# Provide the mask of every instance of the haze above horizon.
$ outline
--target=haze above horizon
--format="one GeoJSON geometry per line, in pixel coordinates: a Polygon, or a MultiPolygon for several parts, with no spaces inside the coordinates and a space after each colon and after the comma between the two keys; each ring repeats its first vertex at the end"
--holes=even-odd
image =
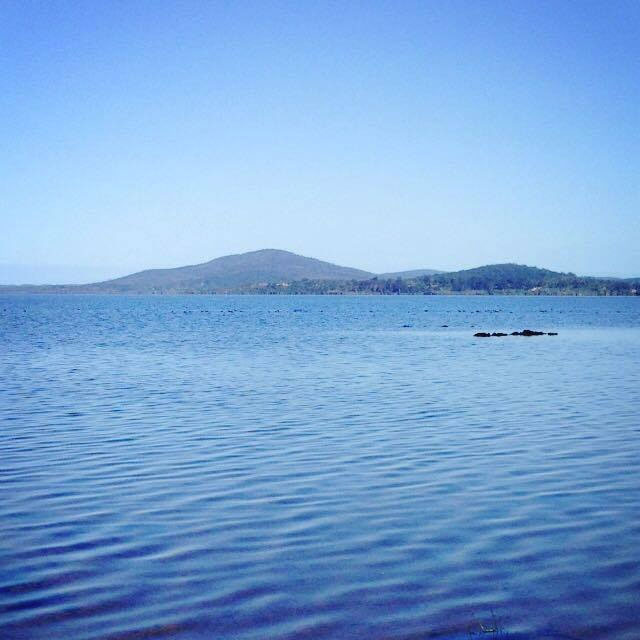
{"type": "Polygon", "coordinates": [[[3,205],[0,265],[59,265],[77,282],[82,270],[109,277],[157,267],[176,267],[266,247],[285,248],[300,254],[377,273],[422,268],[453,270],[495,263],[515,262],[582,274],[630,277],[640,275],[640,18],[640,4],[622,1],[585,3],[552,2],[311,4],[265,3],[6,3],[1,24],[0,125],[4,141],[0,153],[3,205]]]}

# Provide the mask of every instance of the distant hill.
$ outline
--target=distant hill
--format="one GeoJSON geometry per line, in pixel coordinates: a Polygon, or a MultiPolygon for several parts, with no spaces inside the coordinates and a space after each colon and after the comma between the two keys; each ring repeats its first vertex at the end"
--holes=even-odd
{"type": "Polygon", "coordinates": [[[431,269],[418,269],[414,270],[410,270],[398,272],[393,272],[378,274],[377,278],[384,279],[396,279],[394,278],[409,279],[424,276],[434,275],[439,273],[443,273],[443,271],[431,269]]]}
{"type": "Polygon", "coordinates": [[[578,278],[572,273],[555,272],[547,269],[511,263],[489,265],[438,275],[434,278],[435,282],[450,284],[453,289],[527,289],[572,282],[578,278]]]}
{"type": "Polygon", "coordinates": [[[632,280],[608,280],[580,277],[572,273],[564,273],[523,265],[510,263],[485,266],[461,271],[401,278],[394,274],[387,278],[381,276],[359,281],[318,281],[292,282],[285,289],[276,285],[252,287],[251,291],[255,293],[333,294],[386,295],[403,294],[426,295],[439,294],[443,295],[458,294],[489,295],[493,294],[548,295],[640,295],[640,282],[632,280]]]}
{"type": "Polygon", "coordinates": [[[316,259],[298,255],[288,251],[272,249],[265,249],[246,253],[225,256],[200,264],[168,269],[153,269],[143,271],[119,278],[89,285],[92,291],[124,292],[212,292],[238,289],[248,285],[285,282],[307,279],[312,280],[331,280],[364,279],[374,275],[362,270],[340,266],[316,259]]]}
{"type": "Polygon", "coordinates": [[[472,276],[479,275],[492,277],[529,278],[534,278],[562,275],[566,275],[575,276],[575,274],[569,273],[558,272],[542,268],[514,263],[499,263],[446,273],[450,275],[468,275],[472,276]]]}

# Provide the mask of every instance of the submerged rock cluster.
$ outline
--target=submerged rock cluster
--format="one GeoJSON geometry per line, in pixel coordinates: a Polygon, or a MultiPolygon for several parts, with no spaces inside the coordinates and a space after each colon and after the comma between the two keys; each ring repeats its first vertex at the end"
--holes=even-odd
{"type": "Polygon", "coordinates": [[[541,331],[536,331],[528,329],[525,329],[519,332],[515,331],[510,334],[499,332],[487,333],[489,332],[479,332],[474,334],[474,337],[504,337],[509,335],[514,336],[525,336],[525,337],[546,335],[553,336],[558,335],[557,332],[550,332],[546,333],[541,331]]]}

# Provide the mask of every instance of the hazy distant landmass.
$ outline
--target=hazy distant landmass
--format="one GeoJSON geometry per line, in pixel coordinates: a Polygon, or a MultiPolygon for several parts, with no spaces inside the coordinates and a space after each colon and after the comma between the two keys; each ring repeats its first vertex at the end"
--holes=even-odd
{"type": "Polygon", "coordinates": [[[68,284],[84,284],[111,279],[127,274],[131,269],[109,266],[71,265],[49,264],[34,264],[0,263],[0,285],[19,285],[23,284],[38,285],[61,283],[68,284]]]}
{"type": "Polygon", "coordinates": [[[427,276],[445,272],[440,270],[430,269],[417,269],[415,270],[411,270],[398,272],[394,272],[378,274],[377,277],[380,279],[394,279],[399,277],[403,279],[420,277],[421,276],[427,276]]]}
{"type": "Polygon", "coordinates": [[[246,253],[226,256],[200,264],[169,269],[156,269],[144,271],[95,285],[100,287],[122,291],[146,291],[179,289],[183,291],[190,290],[222,291],[233,290],[244,286],[295,281],[304,279],[317,280],[349,280],[371,278],[374,274],[358,269],[340,266],[319,260],[298,255],[291,252],[273,249],[266,249],[246,253]]]}
{"type": "Polygon", "coordinates": [[[403,294],[476,294],[577,295],[640,295],[640,278],[623,279],[586,277],[512,263],[491,265],[453,272],[443,272],[432,269],[422,269],[393,273],[375,274],[355,268],[346,267],[276,249],[265,249],[246,253],[221,257],[202,264],[166,269],[150,269],[115,279],[84,285],[42,285],[0,286],[0,292],[155,294],[315,294],[332,295],[349,294],[372,295],[403,294]]]}

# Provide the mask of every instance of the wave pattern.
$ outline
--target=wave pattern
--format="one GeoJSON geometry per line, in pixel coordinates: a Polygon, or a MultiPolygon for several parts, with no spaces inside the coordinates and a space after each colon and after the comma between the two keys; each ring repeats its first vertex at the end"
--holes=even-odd
{"type": "Polygon", "coordinates": [[[376,640],[489,637],[635,640],[640,634],[640,424],[637,411],[640,382],[640,300],[543,298],[316,298],[188,297],[162,298],[17,296],[0,298],[0,637],[12,639],[366,638],[376,640]],[[525,327],[559,332],[558,337],[473,339],[474,329],[519,330],[525,327]]]}

